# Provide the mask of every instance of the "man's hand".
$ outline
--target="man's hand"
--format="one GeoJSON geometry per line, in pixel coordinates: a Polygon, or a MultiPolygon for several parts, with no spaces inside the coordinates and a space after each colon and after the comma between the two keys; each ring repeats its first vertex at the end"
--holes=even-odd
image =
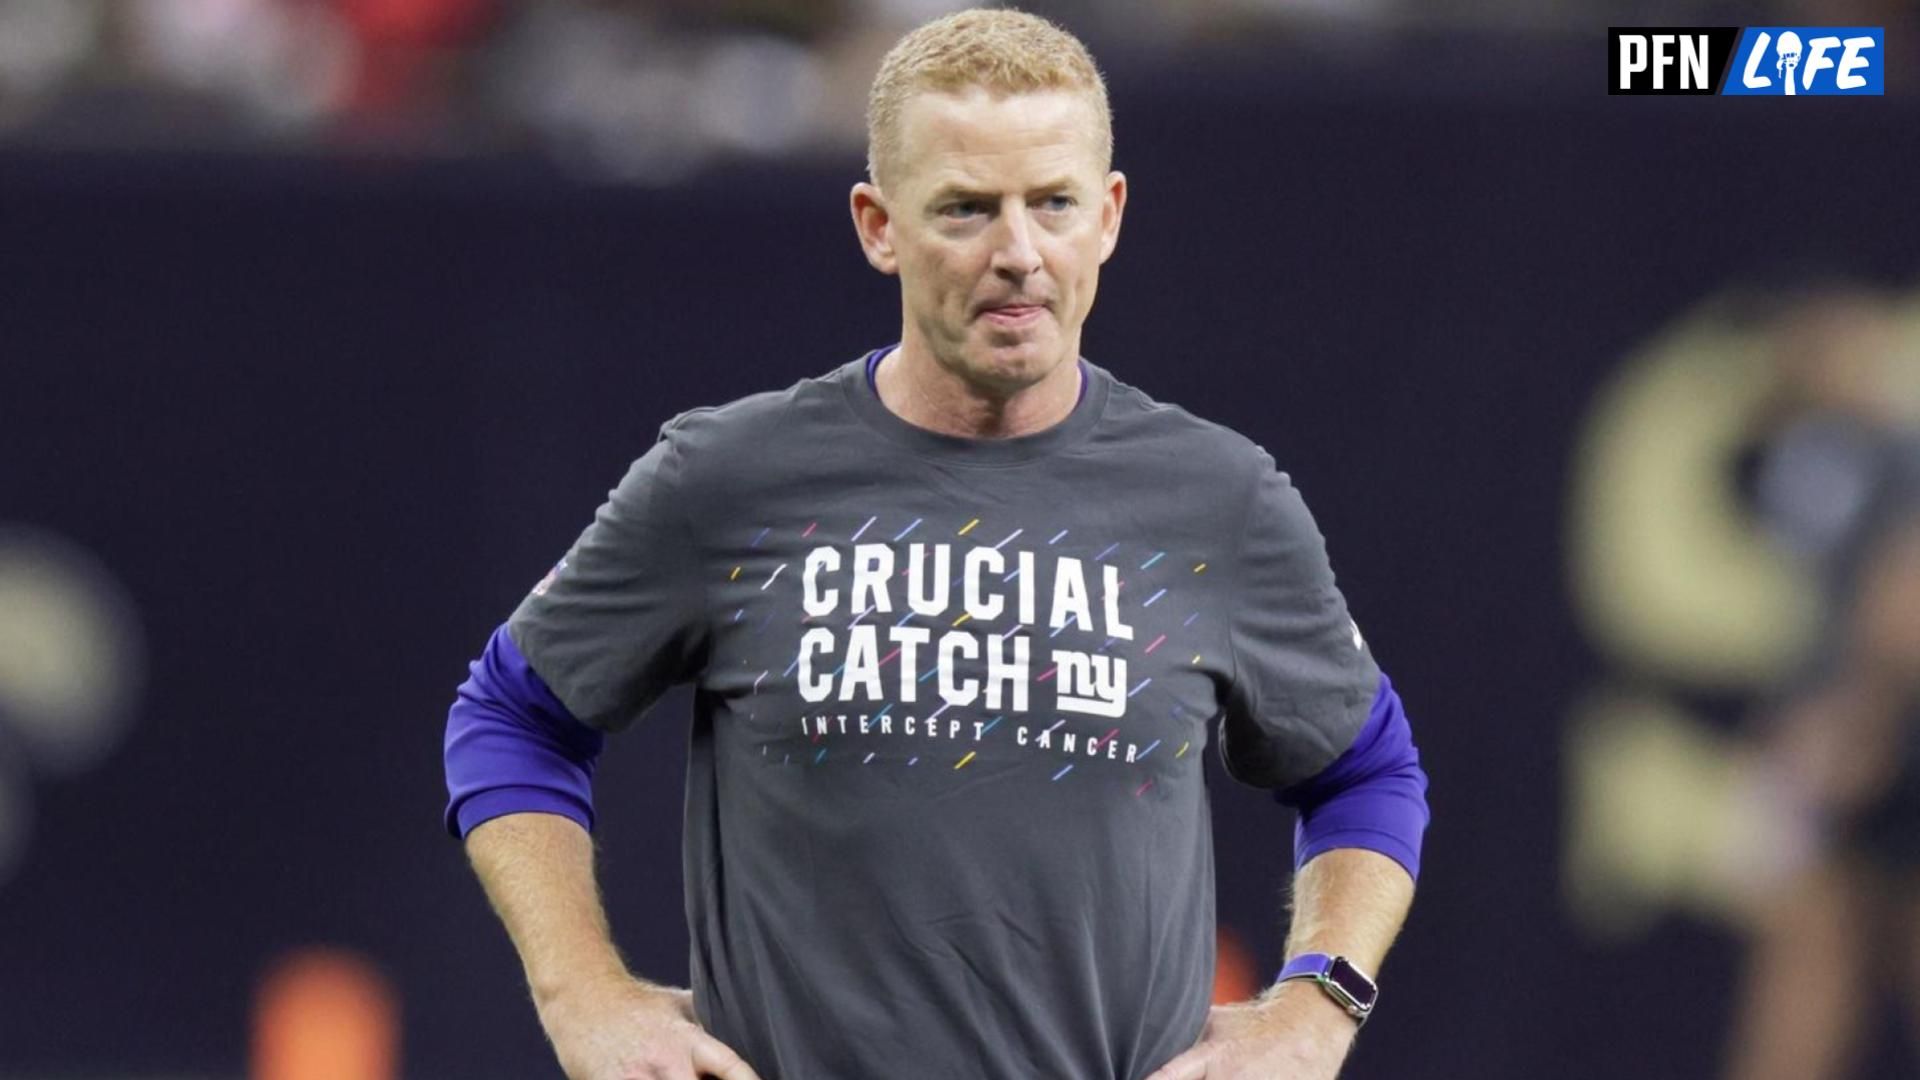
{"type": "Polygon", "coordinates": [[[695,1019],[690,990],[653,986],[628,978],[597,983],[555,998],[540,1008],[540,1018],[568,1080],[694,1080],[698,1077],[716,1077],[722,1080],[760,1080],[752,1068],[731,1049],[701,1029],[695,1019]]]}
{"type": "Polygon", "coordinates": [[[1275,988],[1255,1001],[1213,1007],[1200,1042],[1149,1076],[1146,1080],[1334,1080],[1352,1044],[1358,1024],[1311,982],[1293,981],[1275,988]]]}
{"type": "Polygon", "coordinates": [[[629,974],[612,943],[594,881],[591,837],[578,823],[553,814],[530,812],[505,815],[476,826],[467,836],[467,851],[523,962],[538,1015],[569,1080],[695,1080],[700,1077],[740,1080],[761,1080],[735,1052],[702,1030],[696,1020],[690,991],[645,983],[629,974]]]}

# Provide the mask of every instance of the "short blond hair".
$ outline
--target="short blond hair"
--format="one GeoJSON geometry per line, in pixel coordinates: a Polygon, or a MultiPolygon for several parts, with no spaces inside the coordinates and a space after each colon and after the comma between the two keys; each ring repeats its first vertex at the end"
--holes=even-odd
{"type": "Polygon", "coordinates": [[[1111,166],[1113,143],[1111,110],[1104,81],[1086,46],[1068,31],[1041,17],[1011,9],[969,9],[926,23],[905,36],[885,54],[870,90],[868,109],[868,174],[873,183],[885,187],[884,177],[892,173],[901,152],[900,117],[911,97],[926,91],[953,93],[977,86],[997,94],[1063,89],[1085,94],[1094,110],[1102,173],[1111,166]]]}

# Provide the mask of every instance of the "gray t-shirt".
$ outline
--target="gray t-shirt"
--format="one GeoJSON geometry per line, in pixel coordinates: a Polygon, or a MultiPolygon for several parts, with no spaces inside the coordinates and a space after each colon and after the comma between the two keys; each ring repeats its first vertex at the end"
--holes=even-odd
{"type": "Polygon", "coordinates": [[[685,877],[693,991],[700,1021],[768,1080],[1135,1080],[1195,1043],[1206,1020],[1214,972],[1215,899],[1211,824],[1200,759],[1217,719],[1230,774],[1267,788],[1312,776],[1351,744],[1376,694],[1379,673],[1335,586],[1319,533],[1300,496],[1259,446],[1082,364],[1085,392],[1069,418],[1030,437],[974,441],[915,428],[884,407],[868,384],[864,358],[790,388],[676,416],[628,473],[558,568],[512,616],[510,635],[573,714],[608,732],[629,727],[673,683],[696,684],[685,812],[685,877]]]}

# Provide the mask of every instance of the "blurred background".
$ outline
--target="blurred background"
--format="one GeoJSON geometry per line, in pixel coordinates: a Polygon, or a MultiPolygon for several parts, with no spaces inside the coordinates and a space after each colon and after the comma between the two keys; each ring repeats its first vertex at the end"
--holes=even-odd
{"type": "MultiPolygon", "coordinates": [[[[507,942],[441,822],[441,724],[466,663],[670,415],[812,375],[898,337],[898,290],[860,258],[844,207],[862,167],[864,92],[883,50],[941,0],[0,0],[0,1078],[7,1080],[419,1080],[556,1076],[507,942]]],[[[1920,1067],[1920,125],[1920,17],[1910,3],[1308,0],[1029,4],[1085,37],[1110,77],[1130,212],[1084,350],[1127,381],[1254,436],[1292,473],[1318,516],[1349,602],[1408,704],[1434,791],[1422,892],[1349,1075],[1497,1080],[1913,1078],[1920,1067]],[[1889,69],[1884,99],[1608,98],[1606,25],[1882,25],[1889,69]]],[[[637,970],[684,984],[687,966],[678,851],[687,697],[612,744],[597,787],[611,918],[637,970]]],[[[1215,768],[1223,999],[1246,994],[1280,963],[1289,820],[1215,768]]]]}

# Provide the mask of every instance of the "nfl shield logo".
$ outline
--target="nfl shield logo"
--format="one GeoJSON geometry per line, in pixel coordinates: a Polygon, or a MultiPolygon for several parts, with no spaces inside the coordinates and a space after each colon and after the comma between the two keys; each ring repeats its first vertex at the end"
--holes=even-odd
{"type": "Polygon", "coordinates": [[[560,572],[566,568],[567,560],[563,557],[536,585],[531,592],[535,596],[544,596],[556,580],[560,572]]]}

